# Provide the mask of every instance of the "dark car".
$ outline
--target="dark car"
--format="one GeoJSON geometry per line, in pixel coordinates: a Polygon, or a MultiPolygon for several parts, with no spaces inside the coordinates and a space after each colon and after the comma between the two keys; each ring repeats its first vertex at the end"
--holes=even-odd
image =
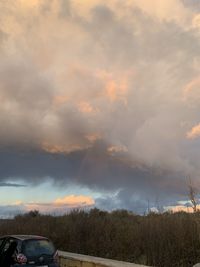
{"type": "Polygon", "coordinates": [[[13,256],[14,261],[12,267],[22,267],[20,266],[27,267],[59,267],[58,258],[58,253],[53,244],[49,239],[44,237],[31,235],[13,235],[9,236],[0,237],[0,261],[6,253],[12,242],[16,242],[17,246],[16,250],[13,256]]]}

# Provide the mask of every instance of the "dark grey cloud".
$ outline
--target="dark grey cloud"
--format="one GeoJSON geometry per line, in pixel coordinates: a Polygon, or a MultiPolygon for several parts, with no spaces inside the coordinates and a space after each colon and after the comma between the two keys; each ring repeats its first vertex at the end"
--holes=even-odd
{"type": "Polygon", "coordinates": [[[14,183],[4,182],[0,182],[0,187],[26,187],[26,185],[22,184],[14,183]]]}
{"type": "Polygon", "coordinates": [[[100,209],[112,211],[113,210],[120,209],[124,209],[132,211],[138,214],[141,214],[148,213],[152,207],[156,207],[155,203],[156,202],[151,199],[152,200],[138,198],[134,196],[133,192],[131,192],[128,190],[122,190],[117,194],[113,196],[106,196],[99,198],[98,197],[95,201],[96,203],[96,207],[100,208],[100,209]]]}
{"type": "MultiPolygon", "coordinates": [[[[80,186],[87,187],[95,191],[106,192],[115,192],[119,191],[110,203],[104,207],[109,208],[115,204],[115,208],[128,208],[138,211],[138,204],[140,208],[146,206],[147,201],[154,203],[156,198],[162,198],[163,202],[170,204],[172,202],[176,200],[180,200],[187,195],[187,184],[181,172],[176,174],[154,169],[131,162],[127,155],[110,155],[107,151],[107,145],[98,142],[94,147],[84,150],[69,153],[57,154],[50,154],[44,151],[32,150],[25,150],[20,152],[19,150],[4,149],[0,151],[0,159],[2,163],[0,169],[0,180],[5,181],[9,178],[22,180],[33,185],[43,182],[47,179],[53,180],[58,187],[62,187],[67,186],[70,182],[80,186]]],[[[97,205],[102,207],[103,203],[108,203],[109,201],[106,197],[105,201],[103,198],[97,201],[97,205]]]]}

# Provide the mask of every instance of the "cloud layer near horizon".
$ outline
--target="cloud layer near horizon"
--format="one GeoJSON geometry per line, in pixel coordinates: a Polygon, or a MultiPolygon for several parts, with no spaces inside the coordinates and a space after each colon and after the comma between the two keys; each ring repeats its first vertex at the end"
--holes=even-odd
{"type": "Polygon", "coordinates": [[[1,125],[0,138],[0,182],[20,179],[32,184],[39,183],[50,177],[58,187],[69,182],[88,187],[97,191],[105,191],[118,192],[117,199],[102,198],[98,200],[100,206],[132,207],[139,202],[144,206],[148,199],[162,198],[164,203],[181,199],[187,191],[187,177],[191,176],[196,186],[200,186],[198,178],[200,174],[199,126],[200,120],[200,56],[200,12],[193,8],[192,2],[176,0],[160,1],[156,0],[151,4],[146,0],[107,1],[51,0],[35,1],[13,0],[0,3],[1,20],[0,37],[0,50],[0,121],[1,125]]]}
{"type": "Polygon", "coordinates": [[[3,218],[13,218],[13,215],[14,216],[30,212],[36,210],[43,214],[47,214],[62,215],[67,213],[73,210],[80,209],[78,210],[84,209],[88,209],[94,207],[95,203],[95,201],[90,196],[76,195],[69,195],[62,198],[59,198],[51,202],[40,203],[36,202],[31,202],[25,203],[19,200],[9,205],[0,205],[0,219],[3,218]]]}

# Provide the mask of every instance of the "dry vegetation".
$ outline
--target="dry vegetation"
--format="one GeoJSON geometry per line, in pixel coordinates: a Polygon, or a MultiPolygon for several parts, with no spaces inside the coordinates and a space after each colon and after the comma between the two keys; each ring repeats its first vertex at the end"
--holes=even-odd
{"type": "Polygon", "coordinates": [[[195,263],[200,262],[200,213],[190,214],[181,212],[173,214],[168,213],[160,214],[150,214],[146,216],[135,215],[126,211],[120,210],[110,213],[94,209],[88,212],[80,211],[74,211],[69,214],[58,217],[42,215],[34,211],[24,215],[19,215],[13,220],[1,221],[0,228],[0,235],[9,234],[34,234],[46,236],[53,240],[57,247],[62,250],[108,258],[127,261],[161,267],[176,267],[180,266],[187,267],[191,266],[195,263]]]}

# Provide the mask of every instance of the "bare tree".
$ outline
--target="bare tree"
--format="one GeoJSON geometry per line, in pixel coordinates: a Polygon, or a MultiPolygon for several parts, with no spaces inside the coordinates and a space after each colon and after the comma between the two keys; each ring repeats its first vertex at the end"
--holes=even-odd
{"type": "Polygon", "coordinates": [[[190,176],[189,179],[189,185],[188,183],[189,191],[189,198],[191,202],[194,214],[195,213],[197,212],[197,203],[196,192],[195,188],[192,183],[190,176]]]}

